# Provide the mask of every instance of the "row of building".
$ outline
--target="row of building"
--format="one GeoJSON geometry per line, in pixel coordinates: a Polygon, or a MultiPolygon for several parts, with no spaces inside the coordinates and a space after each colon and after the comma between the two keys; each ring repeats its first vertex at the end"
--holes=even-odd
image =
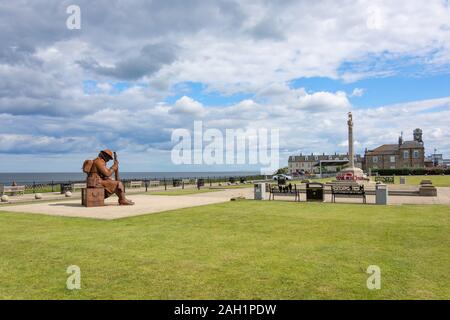
{"type": "MultiPolygon", "coordinates": [[[[372,150],[366,149],[364,156],[359,155],[355,155],[355,166],[360,168],[367,172],[378,169],[395,169],[412,168],[441,167],[450,166],[450,159],[444,159],[442,155],[434,154],[429,157],[425,157],[425,148],[423,140],[423,134],[421,129],[415,129],[413,133],[413,140],[408,141],[404,141],[403,135],[400,136],[397,144],[384,144],[372,150]]],[[[348,163],[349,159],[348,154],[342,155],[337,154],[331,155],[324,154],[320,155],[313,154],[309,155],[300,154],[299,156],[291,156],[289,159],[289,170],[290,174],[317,173],[324,172],[333,173],[337,172],[340,168],[348,163]]]]}

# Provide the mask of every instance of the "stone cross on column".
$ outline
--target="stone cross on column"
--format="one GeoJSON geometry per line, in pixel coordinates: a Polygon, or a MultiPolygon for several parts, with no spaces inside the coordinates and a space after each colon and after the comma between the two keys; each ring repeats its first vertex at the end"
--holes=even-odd
{"type": "Polygon", "coordinates": [[[352,114],[350,111],[348,114],[348,137],[349,157],[349,163],[350,168],[353,168],[354,166],[354,158],[353,139],[353,123],[352,114]]]}

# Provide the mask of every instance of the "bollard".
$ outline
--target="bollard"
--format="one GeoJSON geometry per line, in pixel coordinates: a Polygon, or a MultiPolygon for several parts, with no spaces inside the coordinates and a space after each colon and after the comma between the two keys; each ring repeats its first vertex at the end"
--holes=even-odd
{"type": "Polygon", "coordinates": [[[376,204],[379,205],[387,205],[388,203],[388,186],[385,184],[378,184],[376,187],[376,204]]]}
{"type": "Polygon", "coordinates": [[[254,185],[254,199],[257,200],[265,200],[266,190],[266,183],[258,183],[254,185]]]}

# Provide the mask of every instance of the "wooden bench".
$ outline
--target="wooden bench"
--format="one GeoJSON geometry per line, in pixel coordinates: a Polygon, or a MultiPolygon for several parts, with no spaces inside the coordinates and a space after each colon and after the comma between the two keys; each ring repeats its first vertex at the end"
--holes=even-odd
{"type": "Polygon", "coordinates": [[[332,185],[331,188],[332,198],[332,202],[335,203],[336,201],[336,197],[343,197],[348,198],[361,197],[363,198],[363,202],[365,205],[366,201],[366,193],[363,185],[352,184],[350,185],[332,185]]]}
{"type": "Polygon", "coordinates": [[[17,193],[23,195],[24,195],[25,191],[25,186],[0,186],[0,195],[2,195],[8,193],[12,194],[13,195],[17,193]]]}
{"type": "Polygon", "coordinates": [[[129,188],[141,188],[143,184],[143,182],[141,181],[130,181],[128,185],[129,188]]]}
{"type": "Polygon", "coordinates": [[[153,181],[149,181],[148,186],[149,187],[158,187],[160,185],[160,181],[158,180],[151,180],[153,181]]]}
{"type": "Polygon", "coordinates": [[[275,200],[275,195],[279,196],[288,197],[293,197],[295,198],[295,202],[300,202],[300,190],[296,188],[298,187],[295,185],[281,186],[277,185],[273,186],[269,185],[269,200],[275,200]]]}
{"type": "Polygon", "coordinates": [[[87,187],[87,184],[85,183],[76,183],[72,184],[72,190],[74,193],[77,189],[81,189],[80,190],[87,187]]]}

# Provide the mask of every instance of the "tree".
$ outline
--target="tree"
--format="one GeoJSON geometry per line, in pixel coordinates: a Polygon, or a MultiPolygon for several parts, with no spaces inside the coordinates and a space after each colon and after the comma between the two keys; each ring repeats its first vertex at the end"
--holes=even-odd
{"type": "Polygon", "coordinates": [[[289,170],[289,168],[287,167],[282,168],[278,169],[275,173],[275,175],[280,174],[288,174],[289,170]]]}

